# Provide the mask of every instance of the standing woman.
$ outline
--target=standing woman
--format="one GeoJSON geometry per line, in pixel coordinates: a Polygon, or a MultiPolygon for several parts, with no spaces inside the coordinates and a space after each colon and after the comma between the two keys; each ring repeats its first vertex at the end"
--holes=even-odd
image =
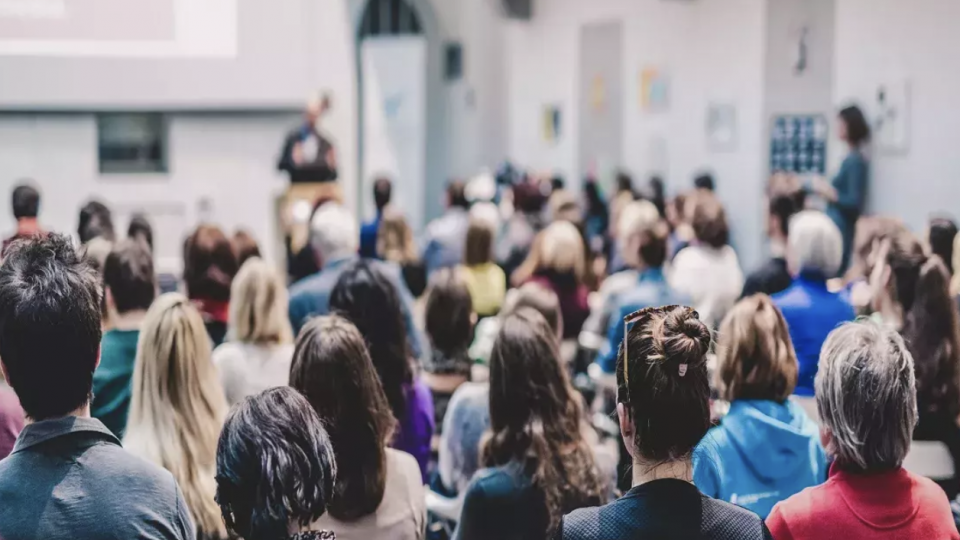
{"type": "Polygon", "coordinates": [[[840,110],[837,125],[838,137],[848,145],[848,153],[841,164],[841,168],[831,182],[819,177],[813,182],[812,190],[826,200],[827,204],[826,212],[841,231],[844,245],[843,271],[849,263],[853,242],[856,223],[864,209],[867,194],[869,174],[869,163],[865,147],[870,139],[870,128],[864,115],[860,108],[854,105],[840,110]]]}
{"type": "Polygon", "coordinates": [[[141,331],[133,377],[131,407],[123,444],[128,451],[170,471],[183,492],[185,502],[201,539],[226,539],[227,535],[215,498],[216,486],[215,476],[217,443],[227,410],[225,399],[211,357],[210,343],[200,314],[187,298],[177,293],[168,293],[158,298],[147,312],[141,331]]]}
{"type": "Polygon", "coordinates": [[[592,452],[580,429],[581,410],[578,399],[560,363],[556,334],[543,316],[530,309],[523,309],[506,317],[491,356],[490,390],[490,430],[481,442],[481,464],[487,468],[479,471],[466,491],[461,517],[454,537],[458,540],[488,539],[531,540],[550,538],[564,514],[578,508],[599,504],[604,501],[604,487],[597,470],[592,452]]]}

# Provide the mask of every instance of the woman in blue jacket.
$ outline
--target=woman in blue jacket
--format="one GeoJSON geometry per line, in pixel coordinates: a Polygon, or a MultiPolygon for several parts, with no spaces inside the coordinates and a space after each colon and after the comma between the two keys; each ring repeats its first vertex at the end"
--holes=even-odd
{"type": "Polygon", "coordinates": [[[718,426],[711,429],[698,446],[694,459],[694,484],[706,495],[733,503],[752,511],[765,518],[776,503],[825,480],[828,468],[824,451],[820,444],[818,427],[796,403],[787,399],[794,390],[798,374],[798,364],[784,318],[768,296],[760,294],[746,298],[736,305],[722,323],[717,348],[718,359],[717,372],[722,397],[731,402],[730,410],[718,426]]]}

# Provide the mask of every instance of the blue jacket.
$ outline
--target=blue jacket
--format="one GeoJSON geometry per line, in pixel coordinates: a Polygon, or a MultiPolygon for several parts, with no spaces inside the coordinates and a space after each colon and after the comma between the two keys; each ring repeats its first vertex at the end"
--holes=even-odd
{"type": "Polygon", "coordinates": [[[379,259],[377,252],[377,239],[382,216],[379,211],[374,219],[362,225],[360,231],[360,242],[359,253],[361,257],[375,259],[379,259]]]}
{"type": "MultiPolygon", "coordinates": [[[[301,280],[292,285],[289,291],[290,298],[288,312],[295,336],[310,318],[329,314],[329,305],[331,293],[340,277],[350,263],[357,259],[353,256],[330,261],[317,273],[301,280]]],[[[422,354],[422,340],[412,318],[414,299],[403,281],[400,269],[394,264],[381,261],[371,261],[371,263],[384,273],[396,287],[399,294],[410,346],[415,357],[419,358],[422,354]]]]}
{"type": "Polygon", "coordinates": [[[612,312],[613,316],[610,320],[608,326],[608,341],[599,352],[597,362],[605,373],[615,373],[618,350],[624,338],[624,330],[623,319],[635,311],[646,308],[685,303],[680,296],[669,287],[662,268],[649,268],[640,272],[636,286],[621,294],[617,306],[612,312]]]}
{"type": "Polygon", "coordinates": [[[803,273],[784,291],[772,296],[774,302],[784,315],[793,345],[796,351],[799,364],[799,374],[795,394],[805,396],[814,396],[814,380],[817,372],[820,350],[828,334],[841,324],[853,320],[855,316],[852,306],[840,294],[829,292],[826,285],[826,280],[815,275],[803,273]]]}
{"type": "Polygon", "coordinates": [[[818,485],[826,480],[828,469],[827,459],[819,441],[819,428],[805,413],[801,407],[789,400],[784,403],[761,400],[737,400],[732,403],[730,410],[718,426],[711,429],[701,442],[694,454],[694,484],[706,495],[736,504],[766,518],[776,503],[786,499],[808,487],[818,485]]]}

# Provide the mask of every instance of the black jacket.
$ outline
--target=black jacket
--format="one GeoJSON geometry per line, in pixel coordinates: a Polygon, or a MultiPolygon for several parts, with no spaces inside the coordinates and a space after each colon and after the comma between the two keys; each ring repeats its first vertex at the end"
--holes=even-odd
{"type": "Polygon", "coordinates": [[[691,483],[670,479],[654,481],[635,487],[621,498],[605,506],[577,510],[563,518],[555,535],[556,540],[773,540],[759,516],[742,508],[704,496],[691,483]]]}
{"type": "Polygon", "coordinates": [[[286,137],[278,164],[278,169],[289,173],[291,182],[296,183],[321,182],[333,181],[337,179],[337,170],[329,165],[326,160],[327,152],[333,148],[332,144],[318,132],[312,131],[312,135],[317,138],[318,144],[317,156],[314,161],[302,163],[298,165],[294,162],[293,151],[298,142],[300,143],[311,134],[306,127],[300,127],[291,131],[286,137]]]}

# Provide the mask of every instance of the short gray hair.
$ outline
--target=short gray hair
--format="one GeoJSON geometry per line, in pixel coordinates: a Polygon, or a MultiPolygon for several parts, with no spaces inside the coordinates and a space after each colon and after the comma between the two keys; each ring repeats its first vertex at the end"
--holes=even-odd
{"type": "Polygon", "coordinates": [[[918,418],[914,366],[914,361],[901,336],[895,331],[867,319],[842,325],[829,335],[822,349],[815,383],[817,404],[822,423],[831,433],[832,441],[826,451],[835,456],[838,467],[859,472],[870,472],[899,468],[908,452],[918,418]]]}
{"type": "Polygon", "coordinates": [[[321,257],[325,261],[348,256],[356,253],[359,246],[359,229],[356,219],[348,210],[336,203],[326,203],[318,209],[311,220],[310,229],[311,244],[321,257]]]}
{"type": "Polygon", "coordinates": [[[800,212],[793,217],[789,225],[789,233],[788,242],[795,271],[812,270],[821,272],[828,278],[835,277],[839,271],[843,261],[843,239],[840,231],[831,219],[822,212],[810,210],[800,212]]]}

